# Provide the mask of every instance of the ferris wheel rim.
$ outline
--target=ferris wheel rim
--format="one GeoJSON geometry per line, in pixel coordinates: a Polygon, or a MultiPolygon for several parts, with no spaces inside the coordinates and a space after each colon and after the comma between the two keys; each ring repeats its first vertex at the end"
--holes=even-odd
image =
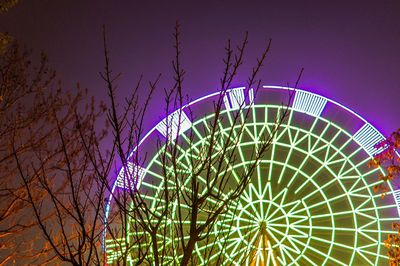
{"type": "MultiPolygon", "coordinates": [[[[296,92],[300,92],[321,97],[325,100],[349,112],[365,123],[367,125],[373,128],[378,132],[379,136],[383,138],[383,135],[365,119],[360,115],[345,106],[330,99],[307,91],[294,88],[285,87],[279,86],[263,86],[262,89],[270,89],[287,90],[296,92]]],[[[217,96],[222,92],[215,92],[190,102],[177,110],[183,110],[192,106],[196,104],[211,98],[212,97],[217,96]]],[[[133,154],[136,150],[151,134],[157,130],[159,123],[151,129],[141,140],[137,146],[133,149],[128,158],[133,154]]],[[[112,198],[111,194],[107,206],[109,208],[112,198]]],[[[234,89],[238,88],[232,88],[225,91],[228,93],[234,89]]],[[[112,191],[114,191],[116,187],[116,181],[113,186],[112,191]]],[[[106,220],[108,214],[106,212],[106,220]]],[[[244,87],[239,87],[242,88],[244,87]]],[[[399,212],[400,214],[400,209],[399,212]]]]}

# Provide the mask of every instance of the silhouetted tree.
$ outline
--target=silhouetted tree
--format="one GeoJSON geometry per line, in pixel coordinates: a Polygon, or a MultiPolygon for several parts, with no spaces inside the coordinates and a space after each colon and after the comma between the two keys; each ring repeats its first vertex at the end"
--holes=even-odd
{"type": "MultiPolygon", "coordinates": [[[[202,147],[195,147],[195,134],[189,134],[185,140],[179,137],[179,124],[177,130],[172,131],[174,121],[165,119],[167,138],[158,141],[159,152],[157,158],[161,164],[158,174],[162,180],[142,187],[142,177],[139,169],[131,166],[145,164],[145,156],[139,148],[132,153],[142,136],[142,120],[146,109],[132,111],[129,104],[122,115],[116,115],[113,108],[109,114],[110,122],[115,140],[117,154],[122,163],[126,189],[112,191],[113,207],[111,211],[109,221],[106,225],[108,239],[107,244],[114,253],[118,255],[108,259],[110,263],[125,265],[128,261],[132,265],[195,265],[200,263],[194,249],[199,245],[207,245],[207,249],[202,251],[202,256],[207,259],[201,263],[219,264],[224,260],[223,254],[217,251],[217,245],[227,246],[227,239],[223,237],[233,228],[227,228],[216,235],[215,226],[218,221],[223,222],[227,217],[228,207],[232,207],[247,187],[260,160],[268,149],[280,125],[286,119],[288,108],[283,105],[281,114],[277,116],[274,127],[270,133],[260,138],[258,148],[248,156],[249,164],[246,170],[240,173],[240,177],[237,181],[228,168],[240,160],[237,147],[244,130],[244,123],[249,117],[251,110],[243,105],[235,111],[230,125],[226,127],[222,126],[224,105],[224,99],[238,70],[242,64],[248,39],[246,34],[244,39],[234,52],[229,40],[225,50],[224,69],[218,98],[214,103],[213,117],[204,130],[208,137],[202,147]],[[193,152],[188,155],[188,163],[183,165],[179,158],[185,155],[182,147],[193,152]],[[124,127],[130,128],[126,131],[134,134],[122,134],[124,127]]],[[[181,121],[181,110],[185,105],[187,97],[183,94],[183,78],[185,74],[180,62],[181,51],[179,33],[179,25],[176,25],[174,37],[175,57],[173,62],[174,82],[170,89],[166,91],[166,116],[178,109],[177,121],[181,121]]],[[[266,57],[270,47],[270,41],[249,76],[247,88],[257,88],[261,85],[257,75],[266,57]]],[[[103,77],[108,85],[110,98],[113,99],[115,88],[108,61],[108,54],[106,49],[106,70],[103,77]]],[[[150,85],[150,92],[154,91],[158,79],[150,85]]],[[[133,102],[137,101],[139,95],[135,95],[133,102]]],[[[126,101],[131,104],[132,99],[126,101]]]]}
{"type": "MultiPolygon", "coordinates": [[[[159,76],[148,85],[148,94],[143,97],[141,78],[123,103],[117,101],[116,84],[119,74],[113,76],[105,36],[104,41],[105,70],[101,75],[105,83],[108,96],[106,103],[96,107],[93,100],[88,102],[80,92],[76,95],[67,94],[37,93],[39,101],[31,102],[34,119],[21,129],[15,125],[9,130],[12,137],[2,140],[7,146],[6,155],[13,169],[10,176],[15,179],[23,196],[16,197],[29,209],[20,212],[31,216],[27,220],[41,232],[41,249],[35,247],[31,252],[40,263],[60,261],[76,265],[100,265],[105,263],[101,246],[104,232],[107,238],[107,246],[112,246],[117,256],[111,259],[107,258],[110,263],[143,265],[150,264],[160,265],[173,264],[187,265],[199,263],[194,255],[196,244],[209,245],[204,257],[211,263],[220,263],[224,257],[214,252],[229,228],[221,232],[221,238],[212,233],[216,222],[226,219],[227,210],[241,195],[247,186],[260,159],[268,149],[280,125],[286,117],[289,108],[283,105],[271,131],[260,138],[258,148],[249,154],[250,162],[238,181],[232,182],[235,177],[226,168],[238,159],[237,145],[244,131],[244,121],[250,116],[250,109],[242,106],[234,112],[231,123],[227,128],[221,125],[224,99],[243,61],[248,40],[247,32],[243,41],[234,51],[229,41],[227,46],[219,98],[214,104],[214,115],[211,123],[204,128],[209,136],[207,141],[197,152],[191,155],[189,169],[184,169],[178,158],[182,155],[180,148],[182,141],[178,136],[172,136],[172,122],[167,119],[165,124],[168,137],[158,142],[159,154],[158,158],[162,163],[159,173],[163,181],[158,184],[157,201],[150,202],[151,195],[142,186],[133,185],[142,182],[137,169],[131,169],[132,163],[138,165],[144,162],[146,155],[136,148],[143,136],[143,122],[148,111],[147,106],[158,86],[159,76]],[[126,189],[113,190],[114,177],[118,174],[116,165],[121,165],[125,176],[126,189]],[[99,118],[107,121],[109,128],[99,130],[99,118]],[[106,200],[110,194],[112,199],[112,209],[107,213],[106,200]],[[184,181],[189,189],[181,188],[184,181]],[[102,141],[108,131],[107,141],[102,141]],[[104,147],[105,143],[112,143],[108,147],[104,147]],[[171,212],[172,205],[175,211],[171,212]]],[[[180,63],[181,55],[179,25],[176,25],[174,37],[175,57],[173,61],[173,84],[165,92],[165,109],[167,117],[173,111],[182,109],[189,98],[183,94],[183,80],[185,73],[180,63]]],[[[246,86],[257,91],[260,81],[257,76],[271,47],[269,42],[249,76],[246,86]]],[[[194,148],[194,135],[190,135],[186,141],[188,149],[194,148]]],[[[17,115],[7,125],[21,121],[17,115]]],[[[12,219],[23,217],[12,211],[12,219]]],[[[50,84],[37,83],[42,88],[47,88],[50,84]]],[[[27,108],[27,119],[31,118],[27,108]]]]}
{"type": "MultiPolygon", "coordinates": [[[[30,169],[39,167],[40,160],[37,158],[43,158],[47,161],[53,161],[60,153],[52,146],[57,132],[55,125],[51,120],[53,113],[65,113],[60,121],[60,126],[65,126],[70,123],[73,115],[65,112],[73,103],[78,102],[81,95],[66,97],[55,81],[55,72],[49,68],[46,56],[42,54],[37,64],[32,57],[30,52],[21,48],[15,43],[10,43],[5,47],[0,59],[0,196],[0,215],[1,263],[16,263],[19,259],[26,263],[33,263],[41,258],[49,259],[47,252],[50,250],[46,242],[40,240],[41,232],[37,229],[32,204],[41,204],[47,196],[44,190],[40,188],[39,176],[30,175],[30,169]],[[20,174],[26,178],[20,179],[20,174]]],[[[46,210],[43,220],[50,218],[54,213],[51,208],[46,210]]],[[[54,184],[58,181],[52,180],[50,184],[54,184]]]]}

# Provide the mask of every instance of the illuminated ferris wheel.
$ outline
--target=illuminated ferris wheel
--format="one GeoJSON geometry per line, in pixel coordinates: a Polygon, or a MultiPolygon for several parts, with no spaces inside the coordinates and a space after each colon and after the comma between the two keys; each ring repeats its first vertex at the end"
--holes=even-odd
{"type": "MultiPolygon", "coordinates": [[[[230,205],[224,214],[213,226],[213,251],[218,258],[223,257],[219,265],[383,265],[388,262],[383,241],[389,233],[393,233],[391,224],[400,220],[400,190],[396,190],[389,184],[390,190],[384,198],[374,192],[372,188],[378,184],[377,175],[383,169],[370,169],[367,165],[372,156],[382,150],[375,145],[385,139],[373,126],[356,113],[336,102],[319,95],[302,90],[271,86],[264,86],[255,94],[252,89],[238,88],[229,89],[224,97],[224,108],[221,112],[221,130],[232,128],[233,114],[240,108],[247,109],[249,115],[241,117],[242,131],[239,141],[231,147],[237,154],[237,159],[225,169],[239,178],[241,171],[254,162],[248,151],[255,150],[261,137],[272,132],[289,91],[293,92],[293,100],[288,107],[287,117],[274,136],[270,147],[259,160],[248,185],[238,200],[230,205]]],[[[217,92],[197,100],[174,112],[168,116],[173,134],[179,136],[182,142],[187,141],[190,145],[179,144],[177,160],[182,169],[191,172],[190,158],[196,154],[209,137],[205,129],[214,116],[213,103],[221,93],[217,92]]],[[[157,138],[168,138],[165,118],[145,136],[140,145],[150,155],[146,165],[130,165],[130,169],[136,173],[151,205],[158,206],[158,195],[165,184],[160,169],[163,163],[159,155],[166,148],[155,145],[157,138]]],[[[195,255],[199,265],[215,265],[214,256],[203,256],[210,247],[208,243],[198,242],[195,248],[195,255]]],[[[108,263],[114,263],[120,254],[118,250],[121,246],[106,240],[106,251],[108,263]]],[[[114,185],[114,190],[126,190],[125,174],[122,169],[114,185]]],[[[181,185],[184,189],[191,189],[184,181],[181,185]]],[[[173,215],[170,221],[172,227],[175,221],[173,215]]],[[[129,260],[133,265],[135,258],[130,256],[129,260]]],[[[109,207],[113,208],[111,199],[109,207]]]]}

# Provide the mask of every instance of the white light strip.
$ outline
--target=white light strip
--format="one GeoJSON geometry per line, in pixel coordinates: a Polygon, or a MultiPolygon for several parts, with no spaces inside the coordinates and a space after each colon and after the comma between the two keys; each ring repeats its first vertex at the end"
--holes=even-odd
{"type": "Polygon", "coordinates": [[[360,146],[364,148],[369,155],[372,156],[381,152],[384,150],[384,147],[381,147],[378,149],[374,147],[385,139],[381,133],[380,133],[373,127],[368,123],[366,123],[354,134],[354,138],[360,146]]]}
{"type": "Polygon", "coordinates": [[[250,104],[254,104],[254,91],[251,87],[251,89],[249,89],[249,100],[250,104]]]}
{"type": "Polygon", "coordinates": [[[226,109],[229,110],[237,110],[244,107],[246,105],[245,100],[246,100],[245,93],[244,94],[245,87],[240,87],[238,88],[234,88],[228,91],[227,92],[225,96],[224,94],[224,104],[226,109]]]}
{"type": "Polygon", "coordinates": [[[229,101],[228,96],[226,93],[223,98],[224,103],[225,107],[227,110],[231,110],[231,107],[229,101]]]}
{"type": "Polygon", "coordinates": [[[230,97],[230,101],[233,109],[238,109],[242,107],[245,103],[244,88],[242,89],[238,88],[240,89],[235,88],[237,89],[234,89],[229,93],[230,97]]]}
{"type": "Polygon", "coordinates": [[[121,168],[120,173],[119,173],[117,178],[116,185],[117,187],[126,189],[127,188],[133,188],[134,186],[139,187],[142,181],[145,174],[145,169],[141,167],[130,162],[127,162],[126,173],[124,167],[121,168]]]}
{"type": "Polygon", "coordinates": [[[295,95],[293,103],[293,109],[297,111],[309,114],[317,117],[320,116],[327,102],[327,99],[318,95],[317,95],[303,91],[298,90],[295,95]]]}
{"type": "Polygon", "coordinates": [[[165,137],[171,138],[175,138],[182,133],[189,129],[192,125],[192,123],[188,117],[183,110],[179,109],[171,114],[166,118],[161,121],[156,127],[157,130],[165,137]]]}
{"type": "Polygon", "coordinates": [[[399,215],[400,217],[400,189],[399,189],[395,191],[393,191],[393,193],[396,203],[399,215]]]}

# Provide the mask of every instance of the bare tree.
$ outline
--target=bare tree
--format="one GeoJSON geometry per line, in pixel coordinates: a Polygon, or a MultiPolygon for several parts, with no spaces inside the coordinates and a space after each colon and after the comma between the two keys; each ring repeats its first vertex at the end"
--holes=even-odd
{"type": "Polygon", "coordinates": [[[95,261],[102,262],[99,236],[102,223],[100,216],[105,212],[101,209],[104,196],[101,184],[95,183],[94,172],[81,141],[82,138],[91,143],[91,149],[95,148],[101,138],[100,133],[93,137],[96,118],[102,109],[95,108],[94,103],[86,98],[86,92],[80,89],[75,95],[62,90],[60,84],[55,81],[55,72],[49,68],[46,56],[42,54],[40,62],[36,66],[28,51],[21,49],[16,44],[9,47],[1,58],[0,76],[1,80],[0,115],[1,122],[0,135],[0,156],[1,174],[0,212],[1,264],[31,264],[54,263],[54,260],[70,262],[75,265],[91,264],[95,261]]]}
{"type": "MultiPolygon", "coordinates": [[[[139,142],[142,131],[138,130],[134,136],[122,137],[119,125],[136,125],[139,129],[143,116],[127,116],[128,107],[122,116],[110,116],[116,138],[117,145],[121,151],[124,144],[127,140],[129,149],[118,154],[122,162],[125,181],[125,189],[112,191],[113,210],[109,216],[113,218],[106,224],[108,237],[107,244],[110,248],[108,252],[110,262],[124,265],[128,262],[137,265],[162,265],[166,264],[193,265],[210,263],[218,265],[224,258],[220,249],[226,248],[227,242],[226,236],[232,228],[227,228],[216,234],[216,224],[224,221],[229,216],[235,215],[238,206],[234,204],[247,187],[261,158],[269,148],[276,133],[287,116],[288,108],[283,105],[271,131],[259,139],[258,147],[247,155],[247,159],[250,163],[239,173],[233,173],[231,168],[239,159],[240,154],[237,147],[245,129],[245,124],[252,109],[246,107],[243,101],[239,108],[230,114],[230,122],[224,111],[224,100],[243,61],[248,40],[247,33],[235,52],[229,40],[225,50],[224,67],[219,95],[214,103],[213,117],[200,130],[207,135],[207,141],[198,146],[196,135],[191,131],[184,136],[180,135],[182,123],[173,124],[183,120],[186,99],[183,92],[183,80],[185,73],[180,62],[181,51],[179,26],[177,23],[174,36],[175,58],[173,62],[174,75],[174,84],[166,91],[166,118],[164,124],[167,137],[158,141],[158,153],[154,158],[158,163],[158,180],[143,181],[143,170],[139,166],[147,163],[147,156],[138,148],[133,153],[129,153],[139,142]],[[203,261],[199,261],[195,251],[197,246],[208,246],[202,252],[203,261]],[[174,110],[175,120],[169,116],[174,110]],[[135,140],[135,144],[128,141],[135,140]],[[135,118],[129,121],[129,117],[135,118]]],[[[247,81],[247,88],[260,87],[260,81],[257,76],[269,51],[271,42],[269,41],[247,81]]],[[[113,81],[107,62],[104,78],[112,95],[114,90],[113,81]]],[[[157,80],[149,85],[152,92],[157,84],[157,80]]],[[[104,56],[108,58],[107,49],[104,56]]],[[[248,250],[248,258],[252,251],[248,250]]]]}
{"type": "MultiPolygon", "coordinates": [[[[52,131],[39,131],[44,134],[36,134],[41,126],[46,127],[45,117],[49,109],[59,110],[65,103],[55,94],[51,94],[49,88],[54,83],[55,73],[49,68],[46,57],[42,54],[39,62],[36,66],[32,63],[32,59],[29,51],[20,48],[15,42],[5,47],[0,60],[0,80],[0,163],[1,169],[0,176],[0,236],[2,244],[1,249],[2,264],[22,259],[26,261],[34,261],[45,248],[37,240],[39,232],[34,229],[35,222],[32,218],[32,213],[28,207],[28,198],[23,183],[19,182],[17,171],[17,166],[14,160],[14,154],[20,158],[21,166],[26,167],[32,163],[31,158],[35,149],[42,149],[49,145],[47,141],[52,131]]],[[[31,200],[38,201],[45,195],[36,190],[31,200]]],[[[28,184],[33,186],[36,180],[29,180],[28,184]]]]}
{"type": "MultiPolygon", "coordinates": [[[[41,91],[36,94],[41,100],[32,104],[33,111],[42,110],[32,117],[26,112],[28,118],[36,118],[20,129],[16,126],[20,116],[13,117],[9,133],[6,155],[13,168],[10,176],[17,177],[18,188],[23,195],[13,197],[24,204],[23,214],[29,215],[29,224],[41,232],[39,243],[30,253],[36,256],[36,262],[45,263],[65,262],[74,265],[128,264],[143,265],[163,265],[167,264],[192,265],[200,263],[196,251],[199,246],[205,246],[202,263],[220,264],[224,258],[221,251],[227,248],[227,240],[231,227],[216,232],[216,228],[238,210],[237,200],[250,183],[255,170],[287,115],[288,109],[284,103],[275,115],[275,121],[268,132],[259,137],[256,147],[246,155],[249,162],[239,170],[231,170],[241,155],[237,147],[244,134],[246,121],[251,116],[253,99],[247,98],[239,104],[237,109],[227,112],[224,108],[224,101],[243,62],[248,41],[247,32],[242,43],[234,50],[229,40],[225,49],[226,53],[220,91],[213,105],[213,115],[199,129],[206,137],[200,144],[194,130],[189,130],[182,136],[180,128],[184,118],[183,107],[193,116],[190,107],[186,107],[189,97],[184,94],[183,83],[185,72],[182,67],[179,25],[177,23],[174,36],[175,57],[173,61],[174,78],[172,86],[165,90],[165,138],[161,138],[153,145],[159,152],[154,156],[137,148],[144,135],[144,120],[148,112],[147,107],[158,86],[160,75],[148,84],[148,93],[144,99],[140,92],[143,86],[141,77],[123,104],[118,102],[116,85],[119,75],[113,75],[105,36],[104,41],[105,69],[101,75],[105,83],[109,101],[97,107],[93,101],[87,101],[84,94],[70,95],[45,93],[41,91]],[[147,164],[151,159],[158,168],[157,172],[158,180],[143,179],[143,169],[138,166],[147,164]],[[102,141],[107,132],[99,129],[99,120],[105,119],[109,125],[107,141],[102,141]],[[122,189],[115,189],[113,183],[115,175],[122,175],[122,189]],[[122,170],[117,172],[117,165],[122,165],[122,170]],[[175,120],[171,119],[171,113],[175,113],[175,120]],[[108,250],[103,250],[102,243],[106,246],[108,250]],[[112,143],[105,149],[105,143],[112,143]]],[[[270,40],[249,76],[246,86],[253,89],[256,94],[261,82],[257,77],[270,49],[270,40]]],[[[252,261],[253,251],[248,247],[246,261],[252,261]]],[[[11,219],[21,219],[22,215],[12,212],[11,219]]],[[[51,83],[39,83],[37,88],[47,88],[51,83]]],[[[6,192],[18,191],[13,188],[6,192]]],[[[46,74],[45,69],[38,71],[46,74]]]]}
{"type": "MultiPolygon", "coordinates": [[[[15,143],[15,153],[24,160],[23,164],[27,165],[33,148],[45,145],[45,140],[40,138],[29,138],[28,134],[34,125],[40,122],[42,114],[51,106],[57,108],[57,102],[49,102],[44,100],[43,96],[47,91],[47,86],[54,81],[54,72],[49,69],[46,58],[43,54],[39,63],[36,67],[31,62],[30,52],[20,48],[15,42],[4,46],[0,60],[0,162],[1,169],[0,174],[0,238],[2,243],[1,248],[1,264],[14,261],[23,258],[34,258],[32,250],[38,248],[39,244],[34,247],[34,236],[32,229],[35,224],[31,218],[31,213],[27,207],[26,192],[21,182],[17,181],[16,166],[13,160],[12,144],[15,143]]],[[[41,198],[42,194],[36,193],[33,200],[41,198]]],[[[49,95],[49,100],[56,100],[54,96],[49,95]]]]}
{"type": "Polygon", "coordinates": [[[90,112],[81,118],[78,109],[78,102],[71,99],[67,100],[69,107],[58,112],[50,110],[47,119],[51,126],[50,130],[54,133],[49,140],[51,141],[51,147],[34,149],[33,163],[26,167],[22,166],[20,157],[14,152],[14,158],[17,165],[19,175],[24,185],[31,210],[46,243],[51,255],[48,259],[56,258],[61,261],[68,262],[73,265],[87,265],[98,264],[102,261],[100,245],[100,235],[104,210],[102,205],[106,186],[97,182],[96,172],[85,149],[83,139],[91,144],[90,152],[98,146],[98,136],[94,137],[93,129],[95,125],[96,117],[93,106],[89,107],[90,112]],[[47,196],[38,201],[34,199],[37,190],[47,196]],[[38,185],[32,186],[31,180],[35,181],[38,185]]]}

